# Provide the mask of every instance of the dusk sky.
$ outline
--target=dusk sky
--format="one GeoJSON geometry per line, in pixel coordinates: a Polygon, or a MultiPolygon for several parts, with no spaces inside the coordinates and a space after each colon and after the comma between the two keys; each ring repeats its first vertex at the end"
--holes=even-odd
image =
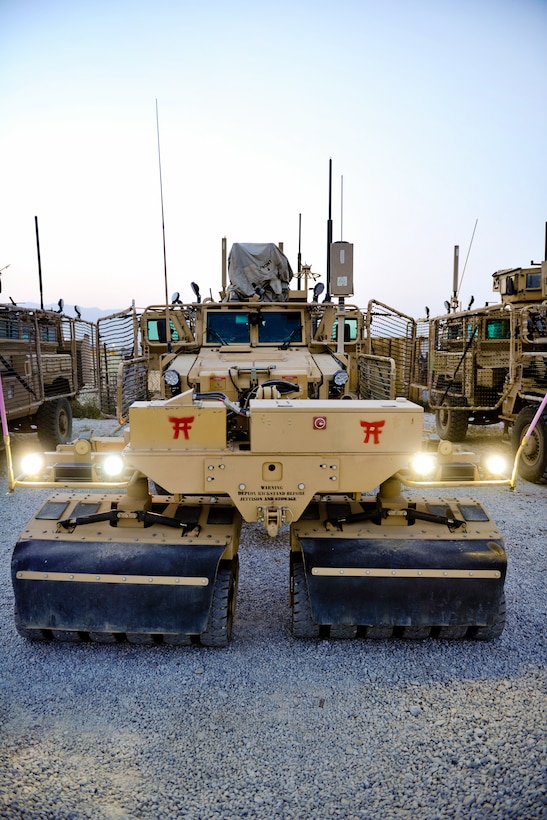
{"type": "Polygon", "coordinates": [[[460,245],[461,301],[498,301],[491,288],[493,271],[544,259],[547,210],[547,0],[340,0],[336,3],[310,0],[247,1],[0,0],[0,237],[1,301],[40,302],[34,218],[38,216],[45,303],[64,298],[68,314],[72,305],[116,309],[162,302],[165,294],[156,115],[158,103],[169,294],[178,289],[184,302],[192,300],[191,281],[198,282],[204,295],[218,297],[221,274],[221,242],[281,242],[296,271],[299,213],[302,221],[302,259],[325,277],[329,158],[333,168],[333,237],[354,243],[356,295],[347,301],[364,306],[374,298],[418,318],[428,304],[435,315],[452,292],[453,245],[460,245]]]}

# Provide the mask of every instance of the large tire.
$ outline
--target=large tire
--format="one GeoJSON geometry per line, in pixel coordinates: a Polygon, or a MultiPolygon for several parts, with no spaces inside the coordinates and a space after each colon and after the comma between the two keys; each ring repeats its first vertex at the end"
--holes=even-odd
{"type": "Polygon", "coordinates": [[[58,444],[66,444],[70,442],[72,437],[72,410],[69,401],[65,398],[59,398],[59,399],[48,401],[43,404],[36,416],[36,422],[38,430],[38,435],[41,445],[48,449],[55,449],[58,444]]]}
{"type": "MultiPolygon", "coordinates": [[[[539,483],[547,472],[547,415],[543,414],[539,419],[528,441],[520,455],[518,463],[518,471],[520,476],[531,483],[539,483]]],[[[527,406],[520,411],[514,423],[512,434],[512,442],[513,452],[516,453],[537,411],[537,406],[527,406]]]]}
{"type": "Polygon", "coordinates": [[[506,605],[505,594],[502,593],[498,610],[496,621],[490,626],[477,627],[473,630],[471,630],[472,634],[471,637],[476,640],[481,640],[485,641],[492,640],[499,638],[504,629],[506,620],[506,605]]]}
{"type": "Polygon", "coordinates": [[[313,621],[312,614],[307,585],[305,569],[302,561],[291,556],[291,564],[290,568],[291,576],[291,599],[292,621],[292,632],[295,638],[318,638],[320,634],[320,626],[313,621]]]}
{"type": "Polygon", "coordinates": [[[208,623],[206,629],[200,636],[201,645],[212,647],[225,647],[230,643],[235,607],[238,577],[238,560],[236,556],[232,567],[220,567],[217,573],[208,623]]]}
{"type": "Polygon", "coordinates": [[[451,409],[456,406],[461,406],[464,402],[455,398],[447,397],[443,403],[442,407],[436,411],[435,417],[436,421],[436,431],[440,438],[446,440],[453,442],[460,442],[464,440],[467,432],[469,417],[469,411],[451,409]]]}

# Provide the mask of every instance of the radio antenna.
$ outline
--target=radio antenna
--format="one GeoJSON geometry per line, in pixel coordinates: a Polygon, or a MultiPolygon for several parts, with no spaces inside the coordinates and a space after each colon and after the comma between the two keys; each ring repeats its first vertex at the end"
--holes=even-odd
{"type": "Polygon", "coordinates": [[[157,137],[158,157],[159,171],[160,193],[161,209],[162,227],[163,252],[164,272],[165,301],[166,309],[166,334],[167,352],[171,353],[171,338],[170,321],[168,311],[169,302],[168,295],[167,265],[166,258],[165,228],[164,217],[163,189],[162,184],[161,154],[160,147],[159,117],[158,112],[158,102],[156,97],[156,119],[157,137]]]}
{"type": "Polygon", "coordinates": [[[298,288],[300,289],[301,278],[300,274],[302,269],[301,258],[301,212],[299,215],[298,242],[298,246],[297,267],[297,271],[299,275],[298,278],[298,288]]]}
{"type": "Polygon", "coordinates": [[[328,208],[327,235],[327,261],[326,284],[326,293],[324,301],[329,302],[331,301],[330,288],[331,283],[330,280],[330,247],[332,243],[332,157],[329,160],[329,185],[328,208]]]}
{"type": "Polygon", "coordinates": [[[35,216],[35,224],[36,242],[37,252],[38,272],[39,280],[40,302],[40,306],[43,311],[43,307],[44,309],[43,292],[42,274],[41,261],[40,248],[39,237],[38,218],[39,217],[35,216]]]}
{"type": "Polygon", "coordinates": [[[472,234],[470,242],[463,269],[456,296],[459,296],[459,293],[467,265],[476,229],[478,221],[478,217],[475,222],[474,228],[472,234]]]}
{"type": "Polygon", "coordinates": [[[340,240],[343,241],[343,175],[341,175],[341,200],[340,207],[341,219],[340,236],[340,240]]]}

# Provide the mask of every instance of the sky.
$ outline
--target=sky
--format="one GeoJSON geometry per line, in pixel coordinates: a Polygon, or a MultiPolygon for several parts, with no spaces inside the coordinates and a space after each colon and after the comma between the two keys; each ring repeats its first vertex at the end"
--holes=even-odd
{"type": "Polygon", "coordinates": [[[434,316],[452,294],[454,246],[460,246],[459,297],[465,307],[473,294],[476,306],[499,299],[492,291],[492,272],[545,259],[547,200],[547,0],[248,0],[0,0],[0,302],[40,303],[35,223],[38,218],[44,304],[63,298],[67,314],[73,305],[113,310],[157,304],[177,290],[183,301],[192,301],[191,280],[198,283],[203,295],[217,298],[221,285],[221,242],[281,242],[295,272],[300,241],[302,259],[325,281],[329,206],[329,160],[332,164],[333,239],[353,242],[355,295],[347,300],[364,308],[372,298],[418,319],[428,304],[434,316]]]}

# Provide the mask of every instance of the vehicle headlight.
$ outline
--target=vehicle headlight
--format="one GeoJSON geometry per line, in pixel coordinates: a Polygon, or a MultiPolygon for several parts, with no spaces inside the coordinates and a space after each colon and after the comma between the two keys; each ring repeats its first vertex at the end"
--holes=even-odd
{"type": "Polygon", "coordinates": [[[343,370],[339,370],[334,373],[333,380],[336,386],[340,387],[345,385],[349,378],[347,371],[343,370]]]}
{"type": "Polygon", "coordinates": [[[110,478],[114,478],[120,475],[124,469],[124,461],[122,457],[118,455],[109,455],[102,463],[103,472],[110,478]]]}
{"type": "Polygon", "coordinates": [[[413,472],[424,478],[431,475],[436,471],[437,465],[437,460],[433,455],[425,452],[422,452],[415,455],[412,460],[411,465],[413,472]]]}
{"type": "Polygon", "coordinates": [[[45,466],[45,460],[42,454],[38,453],[28,453],[22,458],[21,465],[23,471],[25,475],[35,477],[41,475],[45,466]]]}
{"type": "Polygon", "coordinates": [[[489,474],[496,476],[500,476],[508,473],[508,467],[506,459],[501,455],[497,454],[493,454],[488,456],[485,463],[486,468],[489,474]]]}
{"type": "Polygon", "coordinates": [[[180,375],[176,370],[172,369],[168,369],[164,374],[165,383],[171,387],[175,387],[179,385],[180,381],[180,375]]]}

